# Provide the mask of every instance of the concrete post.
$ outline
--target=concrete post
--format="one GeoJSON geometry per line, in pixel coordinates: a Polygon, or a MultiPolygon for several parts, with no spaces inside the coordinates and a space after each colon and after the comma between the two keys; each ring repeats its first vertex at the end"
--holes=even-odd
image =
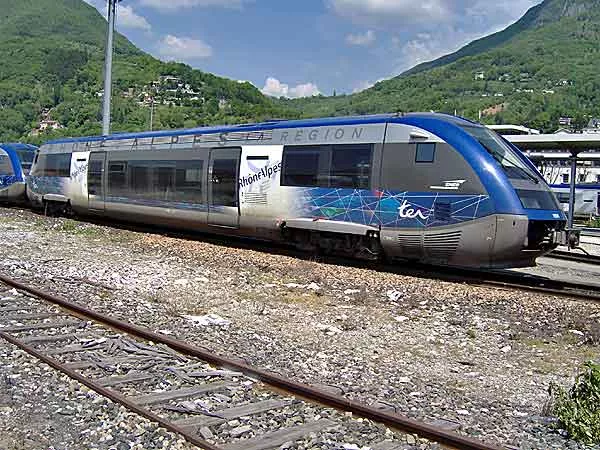
{"type": "Polygon", "coordinates": [[[102,135],[106,135],[110,134],[111,116],[112,77],[113,44],[114,36],[115,20],[117,4],[119,0],[108,0],[108,27],[106,49],[105,59],[104,80],[103,113],[102,135]]]}

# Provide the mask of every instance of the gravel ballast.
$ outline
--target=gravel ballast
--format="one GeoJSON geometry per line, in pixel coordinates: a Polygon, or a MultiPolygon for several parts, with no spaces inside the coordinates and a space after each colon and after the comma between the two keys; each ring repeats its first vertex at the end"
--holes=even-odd
{"type": "MultiPolygon", "coordinates": [[[[523,448],[581,448],[550,426],[553,419],[544,416],[550,383],[569,384],[584,360],[597,359],[600,340],[600,305],[522,292],[475,287],[372,270],[325,264],[257,250],[237,249],[234,244],[225,245],[110,228],[59,218],[49,218],[18,209],[0,209],[0,272],[86,304],[92,308],[229,356],[244,357],[249,363],[309,383],[334,387],[350,398],[395,409],[399,413],[430,422],[443,420],[461,433],[502,445],[523,448]]],[[[144,437],[126,444],[136,448],[187,448],[176,437],[104,400],[95,400],[82,388],[72,390],[73,382],[29,358],[5,342],[0,342],[1,364],[0,393],[0,448],[95,448],[111,448],[82,432],[89,428],[115,437],[133,427],[145,427],[144,437]],[[53,411],[79,407],[86,413],[76,419],[53,411]],[[134,447],[145,444],[144,438],[164,447],[134,447]],[[40,410],[46,419],[37,421],[30,411],[40,410]],[[46,406],[49,402],[58,406],[53,410],[46,406]]]]}

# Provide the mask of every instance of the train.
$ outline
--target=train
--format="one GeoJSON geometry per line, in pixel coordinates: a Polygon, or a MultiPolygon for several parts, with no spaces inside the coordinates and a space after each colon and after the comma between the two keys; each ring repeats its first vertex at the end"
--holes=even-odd
{"type": "Polygon", "coordinates": [[[534,165],[503,137],[477,123],[453,116],[434,113],[414,113],[298,120],[277,120],[261,123],[59,139],[40,146],[27,181],[27,195],[32,205],[50,212],[71,212],[75,214],[287,243],[303,250],[342,254],[370,260],[415,261],[427,264],[485,268],[525,267],[535,265],[535,259],[571,239],[564,214],[556,198],[534,165]]]}
{"type": "MultiPolygon", "coordinates": [[[[591,219],[600,217],[600,183],[579,183],[576,185],[574,209],[574,217],[578,219],[591,219]]],[[[570,196],[570,188],[569,184],[550,184],[552,190],[556,195],[559,202],[564,211],[568,211],[570,196]]]]}
{"type": "Polygon", "coordinates": [[[24,203],[27,201],[26,192],[26,185],[25,178],[29,173],[38,148],[30,144],[12,143],[0,143],[0,201],[11,203],[24,203]]]}

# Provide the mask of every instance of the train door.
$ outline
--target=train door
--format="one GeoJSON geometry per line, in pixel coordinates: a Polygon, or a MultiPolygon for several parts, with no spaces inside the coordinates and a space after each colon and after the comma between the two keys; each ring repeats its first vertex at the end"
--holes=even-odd
{"type": "Polygon", "coordinates": [[[215,148],[210,151],[208,174],[208,225],[234,228],[239,228],[239,176],[241,152],[241,148],[215,148]]]}
{"type": "Polygon", "coordinates": [[[87,182],[88,192],[88,207],[91,212],[98,212],[103,213],[105,209],[105,191],[106,179],[105,175],[106,157],[106,152],[91,152],[89,158],[87,182]]]}

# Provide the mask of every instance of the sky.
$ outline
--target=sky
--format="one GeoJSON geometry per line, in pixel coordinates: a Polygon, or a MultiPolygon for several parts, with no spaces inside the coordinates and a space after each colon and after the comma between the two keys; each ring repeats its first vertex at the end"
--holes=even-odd
{"type": "MultiPolygon", "coordinates": [[[[118,6],[117,29],[143,50],[162,60],[183,62],[195,68],[235,80],[249,81],[268,95],[294,98],[321,94],[327,95],[358,92],[371,86],[378,81],[396,76],[415,65],[454,51],[473,40],[504,28],[519,18],[540,0],[506,0],[499,2],[483,0],[172,0],[123,0],[118,6]]],[[[106,15],[106,0],[85,0],[106,15]]]]}

